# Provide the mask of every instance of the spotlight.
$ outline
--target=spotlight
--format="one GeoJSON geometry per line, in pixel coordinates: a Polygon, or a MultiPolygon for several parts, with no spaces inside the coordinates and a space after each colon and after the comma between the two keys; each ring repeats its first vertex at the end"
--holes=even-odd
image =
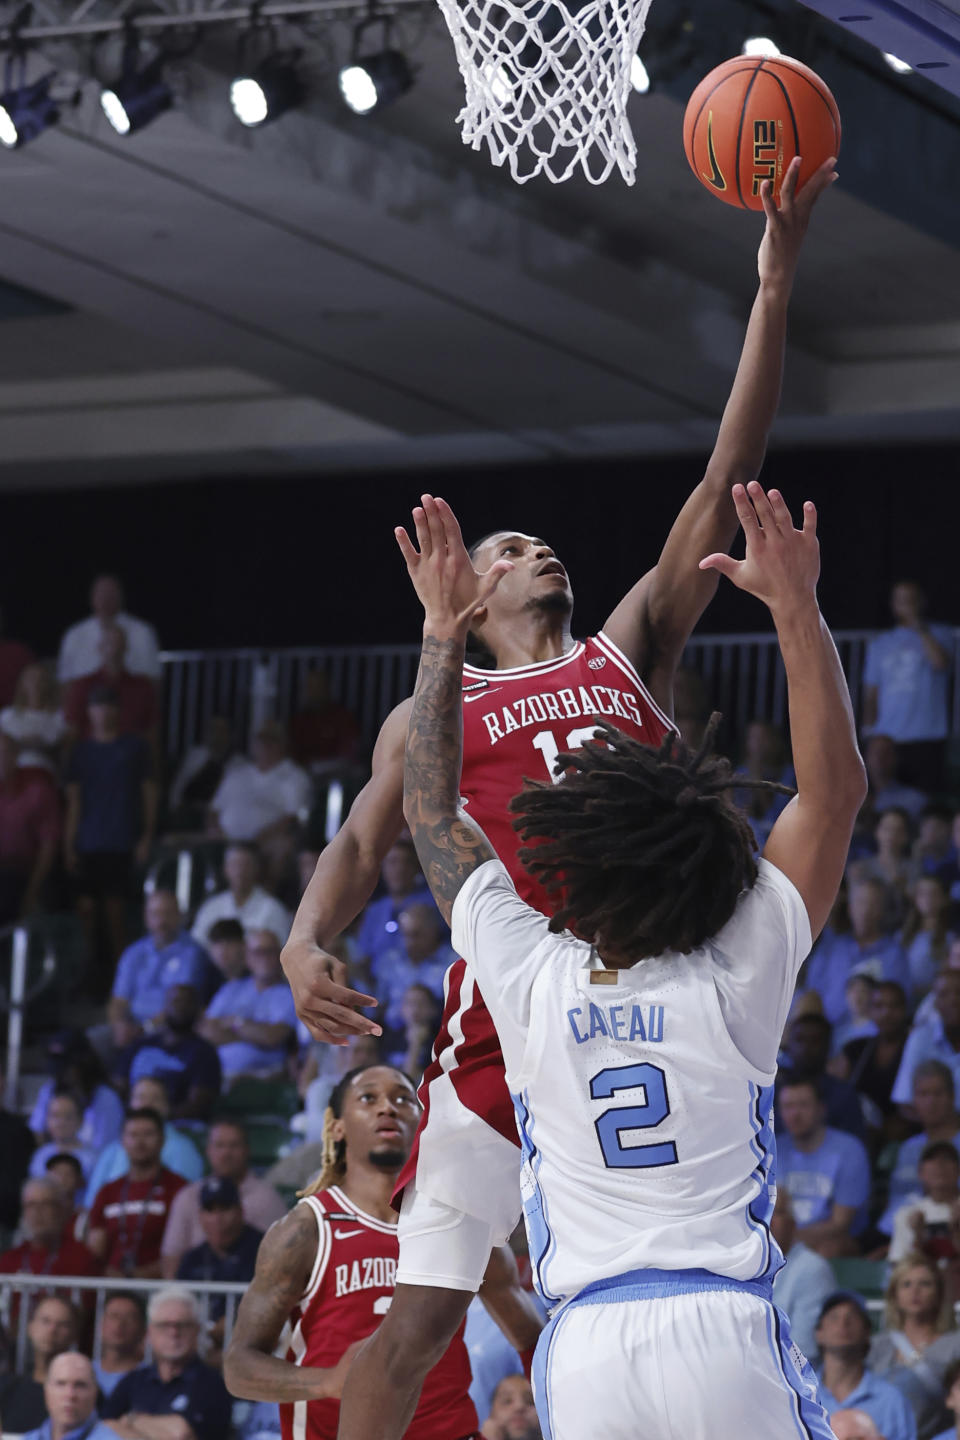
{"type": "Polygon", "coordinates": [[[247,127],[256,127],[273,120],[300,103],[303,97],[303,90],[292,57],[277,54],[266,58],[251,74],[236,77],[230,85],[230,102],[237,119],[247,127]]]}
{"type": "Polygon", "coordinates": [[[173,93],[162,77],[163,57],[157,57],[138,72],[135,68],[135,59],[129,66],[125,61],[123,73],[112,87],[105,87],[101,93],[101,105],[106,117],[117,133],[125,136],[143,128],[173,106],[173,93]]]}
{"type": "Polygon", "coordinates": [[[634,54],[631,64],[630,81],[633,91],[640,94],[647,94],[651,87],[650,77],[642,59],[638,54],[634,54]]]}
{"type": "Polygon", "coordinates": [[[362,57],[355,55],[350,64],[342,68],[339,75],[339,87],[344,101],[355,114],[366,114],[397,99],[413,86],[413,75],[409,63],[400,51],[389,49],[362,57]]]}
{"type": "Polygon", "coordinates": [[[12,79],[11,68],[8,64],[7,71],[7,87],[0,97],[0,144],[9,149],[18,148],[28,143],[59,120],[59,109],[49,93],[50,85],[55,77],[53,72],[27,86],[22,83],[16,87],[10,84],[12,79]]]}
{"type": "Polygon", "coordinates": [[[754,56],[771,58],[781,55],[781,50],[771,38],[764,36],[753,36],[746,39],[743,44],[741,53],[746,56],[754,56]]]}
{"type": "Polygon", "coordinates": [[[887,52],[882,52],[883,58],[887,64],[895,73],[900,74],[912,73],[912,67],[895,55],[887,52]]]}

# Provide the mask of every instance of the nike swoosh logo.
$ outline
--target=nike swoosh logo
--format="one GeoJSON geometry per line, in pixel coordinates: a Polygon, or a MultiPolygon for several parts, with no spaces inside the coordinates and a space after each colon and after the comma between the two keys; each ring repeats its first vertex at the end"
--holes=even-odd
{"type": "Polygon", "coordinates": [[[471,695],[463,694],[463,703],[469,703],[486,698],[502,689],[504,687],[493,687],[495,688],[485,690],[481,693],[471,695]]]}
{"type": "Polygon", "coordinates": [[[708,175],[702,171],[703,176],[712,186],[720,191],[725,191],[727,187],[726,182],[718,164],[715,152],[713,136],[713,119],[712,110],[708,114],[708,131],[707,135],[708,159],[712,169],[712,174],[708,175]]]}
{"type": "Polygon", "coordinates": [[[334,1237],[339,1240],[342,1240],[360,1235],[364,1233],[363,1228],[348,1231],[338,1230],[334,1230],[334,1237]]]}

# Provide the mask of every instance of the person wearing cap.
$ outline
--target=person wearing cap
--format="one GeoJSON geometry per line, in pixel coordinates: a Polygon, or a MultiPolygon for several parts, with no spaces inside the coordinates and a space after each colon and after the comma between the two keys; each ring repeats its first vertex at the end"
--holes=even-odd
{"type": "Polygon", "coordinates": [[[90,1360],[79,1353],[67,1351],[56,1356],[50,1363],[44,1385],[44,1397],[48,1417],[39,1427],[28,1432],[22,1440],[116,1440],[115,1432],[101,1421],[97,1413],[97,1382],[90,1360]]]}
{"type": "Polygon", "coordinates": [[[122,734],[119,727],[119,696],[114,688],[97,684],[88,695],[89,737],[76,743],[65,776],[67,805],[64,833],[65,865],[75,884],[78,916],[87,936],[89,953],[97,960],[92,988],[98,997],[106,992],[127,939],[126,907],[131,896],[135,865],[147,864],[156,826],[157,796],[150,748],[141,735],[122,734]],[[102,906],[109,941],[105,955],[98,946],[98,915],[102,906]]]}
{"type": "MultiPolygon", "coordinates": [[[[188,1282],[250,1282],[254,1278],[258,1248],[264,1232],[246,1223],[237,1186],[233,1180],[223,1177],[211,1177],[202,1184],[200,1195],[200,1222],[205,1238],[203,1243],[187,1251],[181,1259],[176,1272],[176,1279],[188,1282]]],[[[211,1326],[208,1338],[211,1344],[206,1353],[208,1363],[219,1365],[224,1336],[225,1296],[211,1296],[209,1311],[211,1326]]]]}
{"type": "Polygon", "coordinates": [[[909,1403],[896,1387],[874,1374],[866,1365],[872,1334],[870,1317],[862,1298],[851,1291],[836,1291],[826,1299],[821,1309],[815,1333],[816,1342],[821,1358],[820,1377],[820,1399],[829,1416],[838,1410],[861,1409],[869,1415],[885,1440],[917,1440],[916,1422],[909,1403]]]}
{"type": "Polygon", "coordinates": [[[211,802],[210,825],[212,832],[234,840],[255,841],[264,856],[271,879],[278,877],[293,859],[297,819],[306,820],[313,799],[313,787],[308,773],[285,756],[285,736],[277,722],[268,722],[260,726],[252,742],[249,760],[225,774],[211,802]]]}

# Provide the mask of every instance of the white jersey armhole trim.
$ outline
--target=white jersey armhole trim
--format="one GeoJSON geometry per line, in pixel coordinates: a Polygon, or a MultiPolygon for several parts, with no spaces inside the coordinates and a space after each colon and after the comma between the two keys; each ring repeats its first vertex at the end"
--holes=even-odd
{"type": "Polygon", "coordinates": [[[666,715],[651,694],[631,661],[603,631],[598,631],[594,639],[596,643],[621,670],[624,674],[636,684],[647,702],[661,721],[674,733],[679,735],[679,730],[674,721],[666,715]]]}
{"type": "Polygon", "coordinates": [[[302,1307],[309,1303],[315,1296],[325,1275],[331,1252],[331,1243],[330,1228],[325,1221],[325,1210],[318,1196],[313,1195],[302,1198],[299,1203],[307,1206],[314,1217],[318,1233],[317,1251],[306,1288],[298,1303],[302,1307]]]}

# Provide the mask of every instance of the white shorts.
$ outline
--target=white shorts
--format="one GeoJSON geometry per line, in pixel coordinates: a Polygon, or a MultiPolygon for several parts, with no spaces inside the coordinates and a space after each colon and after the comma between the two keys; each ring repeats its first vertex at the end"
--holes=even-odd
{"type": "Polygon", "coordinates": [[[493,1248],[504,1243],[506,1237],[496,1237],[490,1224],[427,1196],[415,1182],[406,1187],[402,1200],[398,1230],[399,1256],[396,1283],[451,1289],[477,1293],[493,1248]]]}
{"type": "Polygon", "coordinates": [[[819,1401],[816,1376],[790,1337],[788,1321],[770,1302],[750,1292],[707,1290],[652,1298],[575,1302],[562,1309],[543,1332],[534,1358],[533,1383],[544,1440],[719,1440],[833,1440],[829,1422],[819,1401]]]}

